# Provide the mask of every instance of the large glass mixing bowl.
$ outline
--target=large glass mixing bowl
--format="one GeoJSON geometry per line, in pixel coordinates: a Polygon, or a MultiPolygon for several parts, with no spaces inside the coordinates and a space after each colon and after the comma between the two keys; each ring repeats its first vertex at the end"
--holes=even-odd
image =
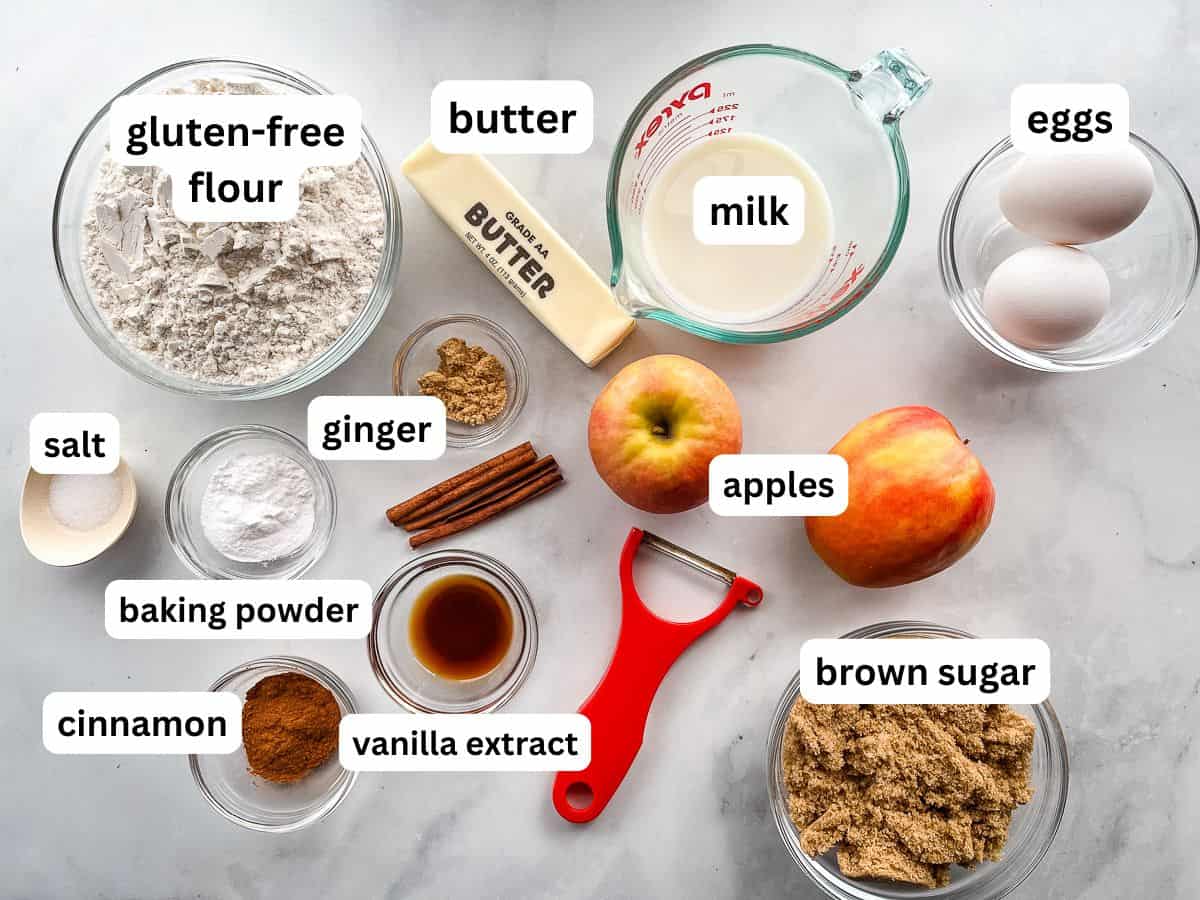
{"type": "MultiPolygon", "coordinates": [[[[61,176],[55,201],[52,229],[54,253],[59,277],[70,307],[87,334],[108,357],[141,380],[177,393],[222,399],[247,400],[279,396],[311,384],[341,365],[365,341],[382,317],[390,299],[401,253],[402,223],[397,193],[380,152],[364,128],[361,154],[379,191],[384,213],[384,244],[379,268],[370,291],[352,324],[327,348],[290,373],[272,381],[247,386],[195,380],[157,366],[122,342],[95,304],[83,266],[84,226],[100,163],[107,151],[111,100],[92,119],[72,149],[61,176]]],[[[205,77],[237,82],[258,82],[273,92],[287,94],[326,94],[330,91],[301,73],[254,62],[212,58],[179,62],[152,72],[121,91],[117,96],[158,93],[205,77]]]]}

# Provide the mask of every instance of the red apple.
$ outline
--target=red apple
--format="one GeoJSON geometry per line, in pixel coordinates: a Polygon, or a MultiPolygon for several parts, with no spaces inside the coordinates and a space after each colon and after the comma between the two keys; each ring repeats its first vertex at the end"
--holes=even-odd
{"type": "Polygon", "coordinates": [[[956,562],[979,541],[991,520],[996,492],[986,470],[945,416],[927,407],[911,406],[887,410],[860,422],[829,451],[846,459],[849,470],[849,508],[839,517],[808,517],[805,527],[812,547],[834,572],[853,585],[868,587],[884,587],[908,583],[931,576],[956,562]]]}
{"type": "Polygon", "coordinates": [[[613,491],[629,505],[651,513],[675,513],[694,508],[708,500],[708,465],[716,455],[740,452],[742,444],[741,417],[733,395],[721,378],[699,362],[677,355],[656,355],[639,360],[623,368],[604,388],[593,405],[588,426],[589,450],[598,473],[613,491]]]}

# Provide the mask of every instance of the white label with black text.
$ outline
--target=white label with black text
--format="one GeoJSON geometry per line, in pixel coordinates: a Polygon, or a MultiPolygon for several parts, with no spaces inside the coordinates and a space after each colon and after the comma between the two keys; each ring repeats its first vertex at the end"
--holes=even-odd
{"type": "Polygon", "coordinates": [[[1068,154],[1113,152],[1128,142],[1130,127],[1130,102],[1128,93],[1122,85],[1106,83],[1088,84],[1063,83],[1059,84],[1023,84],[1012,91],[1010,110],[1010,133],[1014,148],[1024,153],[1057,153],[1068,154]]]}
{"type": "Polygon", "coordinates": [[[591,87],[586,82],[570,80],[447,80],[437,84],[431,93],[430,130],[433,144],[437,150],[449,154],[581,154],[591,147],[594,130],[594,99],[591,87]]]}
{"type": "Polygon", "coordinates": [[[479,716],[410,714],[353,714],[342,718],[339,736],[339,758],[343,767],[352,771],[463,772],[538,771],[582,771],[591,761],[591,722],[581,714],[498,714],[479,716]]]}
{"type": "Polygon", "coordinates": [[[791,245],[801,240],[804,230],[805,192],[803,181],[793,176],[729,176],[718,175],[699,178],[693,188],[693,232],[696,239],[705,245],[791,245]]]}
{"type": "Polygon", "coordinates": [[[1047,699],[1050,691],[1050,652],[1046,642],[1036,639],[813,639],[805,642],[800,649],[801,694],[813,704],[1037,704],[1047,699]]]}
{"type": "Polygon", "coordinates": [[[171,206],[175,215],[185,222],[258,222],[291,220],[299,209],[301,176],[309,167],[352,165],[362,153],[361,107],[352,97],[337,95],[165,94],[151,93],[122,96],[113,101],[109,115],[109,147],[117,165],[162,167],[172,178],[171,206]]]}
{"type": "Polygon", "coordinates": [[[42,742],[49,752],[57,754],[222,754],[235,752],[242,743],[241,724],[242,701],[234,692],[176,691],[172,692],[55,692],[46,696],[43,703],[42,742]]]}
{"type": "Polygon", "coordinates": [[[307,440],[309,452],[319,460],[433,460],[442,456],[446,448],[446,411],[442,400],[431,396],[318,396],[308,406],[307,440]]]}
{"type": "Polygon", "coordinates": [[[121,447],[119,422],[112,414],[100,412],[76,413],[43,412],[33,416],[29,425],[29,448],[30,466],[39,474],[106,474],[115,471],[120,462],[121,447]]]}
{"type": "Polygon", "coordinates": [[[373,597],[370,586],[362,580],[231,580],[181,579],[177,580],[115,580],[105,589],[105,628],[110,637],[121,639],[262,639],[277,640],[306,639],[362,639],[370,632],[373,597]]]}
{"type": "Polygon", "coordinates": [[[843,457],[831,454],[723,454],[714,458],[709,465],[709,505],[715,514],[725,516],[836,516],[845,512],[848,504],[848,465],[843,457]]]}

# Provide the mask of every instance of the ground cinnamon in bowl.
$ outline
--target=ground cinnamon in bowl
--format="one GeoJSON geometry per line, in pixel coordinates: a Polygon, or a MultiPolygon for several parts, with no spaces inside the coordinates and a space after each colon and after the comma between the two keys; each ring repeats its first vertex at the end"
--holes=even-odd
{"type": "Polygon", "coordinates": [[[325,762],[337,749],[341,710],[332,692],[317,681],[305,675],[293,672],[269,676],[256,683],[247,693],[242,714],[243,743],[250,772],[268,781],[286,783],[300,780],[325,762]]]}
{"type": "Polygon", "coordinates": [[[783,767],[789,815],[800,834],[801,848],[812,857],[836,849],[838,866],[845,877],[897,882],[932,888],[949,884],[951,865],[971,866],[1000,859],[1014,809],[1033,798],[1030,776],[1035,727],[1025,717],[1002,705],[813,705],[800,698],[790,712],[783,740],[783,767]]]}

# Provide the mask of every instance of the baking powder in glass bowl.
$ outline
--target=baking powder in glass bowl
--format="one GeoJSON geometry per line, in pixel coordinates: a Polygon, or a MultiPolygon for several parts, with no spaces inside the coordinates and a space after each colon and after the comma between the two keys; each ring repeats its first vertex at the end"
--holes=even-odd
{"type": "Polygon", "coordinates": [[[311,538],[315,521],[314,485],[305,468],[286,455],[273,453],[246,454],[229,457],[211,474],[201,502],[201,526],[206,538],[225,557],[238,562],[262,563],[284,558],[298,551],[311,538]]]}

